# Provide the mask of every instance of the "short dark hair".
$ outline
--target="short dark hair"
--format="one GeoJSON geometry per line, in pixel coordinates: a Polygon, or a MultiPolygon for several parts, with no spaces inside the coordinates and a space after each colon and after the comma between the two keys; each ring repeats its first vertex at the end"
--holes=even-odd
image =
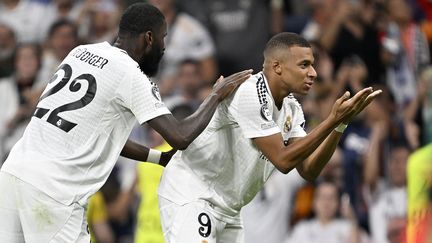
{"type": "Polygon", "coordinates": [[[154,33],[158,32],[165,21],[164,15],[155,7],[153,5],[146,3],[137,3],[133,4],[126,9],[121,18],[119,26],[119,35],[128,35],[136,36],[147,31],[151,31],[154,33]]]}
{"type": "Polygon", "coordinates": [[[311,44],[305,39],[301,36],[295,33],[289,32],[281,32],[281,33],[274,35],[267,43],[264,52],[265,53],[271,50],[282,48],[288,48],[293,46],[306,47],[311,48],[311,44]]]}

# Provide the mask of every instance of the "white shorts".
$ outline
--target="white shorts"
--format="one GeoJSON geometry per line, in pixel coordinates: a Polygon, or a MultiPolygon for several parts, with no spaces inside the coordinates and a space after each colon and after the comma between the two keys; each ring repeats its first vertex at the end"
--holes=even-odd
{"type": "Polygon", "coordinates": [[[215,210],[211,204],[202,200],[182,205],[178,205],[166,199],[159,197],[159,204],[161,217],[161,221],[164,238],[166,243],[244,243],[244,237],[243,226],[239,215],[235,217],[225,216],[215,210]]]}
{"type": "Polygon", "coordinates": [[[61,204],[31,185],[10,174],[0,171],[0,242],[15,243],[46,243],[50,242],[55,243],[62,242],[73,243],[77,242],[82,243],[90,243],[90,237],[87,228],[85,207],[77,203],[67,206],[61,204]]]}

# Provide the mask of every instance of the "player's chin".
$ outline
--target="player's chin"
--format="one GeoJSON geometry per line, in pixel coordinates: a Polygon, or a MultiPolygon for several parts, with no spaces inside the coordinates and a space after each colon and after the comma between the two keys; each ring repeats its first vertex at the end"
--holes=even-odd
{"type": "Polygon", "coordinates": [[[309,93],[310,89],[310,87],[305,87],[303,88],[297,92],[298,94],[303,95],[307,95],[309,93]]]}

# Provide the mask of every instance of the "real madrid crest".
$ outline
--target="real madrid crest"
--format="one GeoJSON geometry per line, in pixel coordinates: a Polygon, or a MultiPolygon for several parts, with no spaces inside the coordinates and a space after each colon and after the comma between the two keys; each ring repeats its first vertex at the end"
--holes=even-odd
{"type": "Polygon", "coordinates": [[[292,126],[292,120],[291,116],[287,116],[287,117],[284,124],[284,129],[283,129],[285,133],[289,132],[291,130],[292,126]]]}
{"type": "Polygon", "coordinates": [[[262,118],[268,121],[271,121],[272,119],[272,115],[269,109],[267,104],[265,102],[261,107],[261,114],[262,118]]]}

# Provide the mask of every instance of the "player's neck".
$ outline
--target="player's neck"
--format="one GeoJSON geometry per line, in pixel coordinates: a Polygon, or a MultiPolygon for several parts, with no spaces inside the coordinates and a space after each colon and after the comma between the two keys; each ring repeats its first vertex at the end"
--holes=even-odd
{"type": "Polygon", "coordinates": [[[284,98],[289,95],[289,92],[286,92],[284,88],[280,87],[282,83],[283,82],[279,82],[276,77],[272,77],[272,76],[267,74],[264,72],[265,77],[266,75],[267,82],[269,86],[270,91],[276,106],[279,110],[281,109],[283,101],[284,98]]]}
{"type": "Polygon", "coordinates": [[[137,55],[135,55],[136,51],[136,46],[135,41],[128,38],[124,38],[118,37],[113,45],[114,46],[127,52],[130,57],[135,60],[139,60],[138,59],[137,55]]]}

